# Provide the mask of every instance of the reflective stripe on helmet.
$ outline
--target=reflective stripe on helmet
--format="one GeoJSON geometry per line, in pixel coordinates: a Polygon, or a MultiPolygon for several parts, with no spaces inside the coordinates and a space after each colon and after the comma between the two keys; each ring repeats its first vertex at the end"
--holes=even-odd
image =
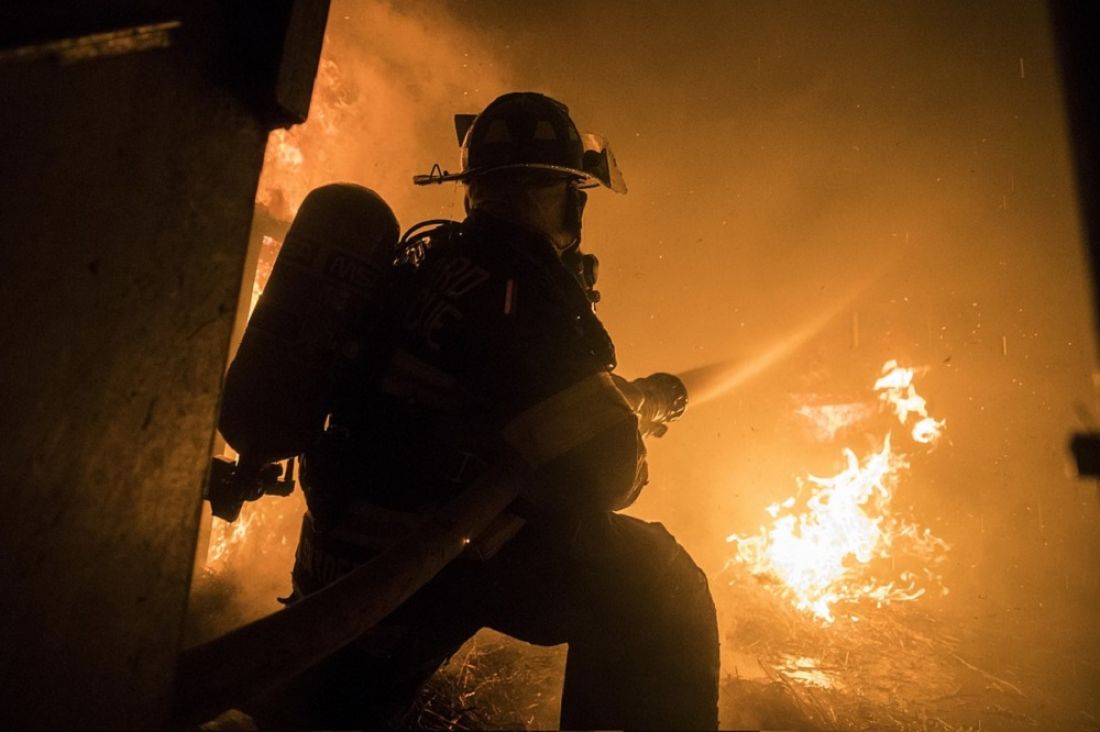
{"type": "Polygon", "coordinates": [[[523,412],[503,428],[502,435],[506,442],[514,448],[529,465],[536,467],[546,464],[580,446],[606,430],[632,423],[636,426],[636,418],[627,403],[613,383],[610,373],[601,371],[576,383],[523,412]]]}

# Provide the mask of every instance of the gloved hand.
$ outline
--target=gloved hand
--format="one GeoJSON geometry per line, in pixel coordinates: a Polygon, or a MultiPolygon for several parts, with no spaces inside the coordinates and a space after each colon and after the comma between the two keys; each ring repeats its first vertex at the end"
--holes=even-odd
{"type": "Polygon", "coordinates": [[[683,382],[677,377],[669,373],[660,372],[630,381],[612,373],[613,380],[639,419],[639,429],[644,434],[651,434],[657,437],[663,436],[668,429],[667,424],[681,417],[686,408],[688,396],[683,382]]]}

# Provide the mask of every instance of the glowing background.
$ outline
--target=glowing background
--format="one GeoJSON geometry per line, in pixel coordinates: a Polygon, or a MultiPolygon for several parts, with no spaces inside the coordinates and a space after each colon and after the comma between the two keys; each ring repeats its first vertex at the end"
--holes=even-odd
{"type": "MultiPolygon", "coordinates": [[[[259,197],[274,211],[293,208],[309,188],[333,180],[354,180],[382,192],[406,227],[425,217],[462,217],[461,191],[455,187],[412,189],[412,174],[458,164],[451,115],[476,111],[502,91],[533,88],[566,101],[580,126],[609,138],[630,187],[629,195],[593,194],[585,219],[585,247],[601,257],[600,315],[616,340],[622,374],[678,371],[730,356],[747,358],[863,286],[860,296],[801,348],[729,397],[701,406],[650,447],[651,484],[631,513],[665,523],[713,577],[730,554],[724,536],[757,529],[765,506],[790,494],[795,473],[831,474],[841,468],[838,446],[817,444],[794,411],[810,397],[863,398],[867,381],[887,359],[931,367],[920,383],[934,414],[949,421],[946,444],[922,459],[896,498],[952,546],[944,574],[952,594],[931,604],[946,624],[974,637],[968,658],[984,668],[1008,669],[1025,694],[1088,729],[1100,716],[1093,692],[1100,689],[1100,511],[1093,486],[1067,477],[1065,443],[1093,403],[1094,346],[1058,78],[1044,9],[1037,3],[696,2],[526,2],[369,2],[335,1],[311,120],[287,136],[302,157],[271,150],[259,197]]],[[[739,592],[714,583],[721,614],[735,609],[739,592]]],[[[1021,720],[985,716],[986,728],[1026,728],[1021,720]]],[[[738,639],[729,638],[723,651],[738,653],[738,639]]]]}

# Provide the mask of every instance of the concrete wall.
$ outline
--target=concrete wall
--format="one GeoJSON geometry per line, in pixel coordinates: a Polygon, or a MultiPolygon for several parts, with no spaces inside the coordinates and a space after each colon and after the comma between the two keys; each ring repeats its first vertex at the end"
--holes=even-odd
{"type": "Polygon", "coordinates": [[[288,48],[264,44],[271,58],[239,60],[241,33],[300,33],[293,84],[312,83],[327,2],[235,3],[238,14],[230,18],[215,1],[181,4],[175,13],[132,2],[109,19],[62,12],[64,3],[40,3],[38,23],[24,24],[26,34],[4,39],[0,57],[2,188],[0,209],[0,464],[4,471],[0,531],[0,726],[152,727],[168,720],[174,665],[195,547],[203,481],[208,466],[221,380],[238,299],[254,195],[268,129],[280,119],[279,90],[288,48]],[[142,24],[161,24],[123,53],[107,42],[86,58],[62,40],[142,24]],[[248,13],[268,23],[249,24],[248,13]]]}

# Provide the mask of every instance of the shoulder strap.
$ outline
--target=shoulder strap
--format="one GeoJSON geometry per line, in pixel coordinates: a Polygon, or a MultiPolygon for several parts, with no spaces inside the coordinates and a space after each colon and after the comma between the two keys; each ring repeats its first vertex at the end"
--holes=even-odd
{"type": "Polygon", "coordinates": [[[460,222],[446,219],[430,219],[418,223],[409,228],[401,238],[396,247],[394,265],[400,267],[418,268],[423,261],[428,251],[434,243],[461,235],[462,229],[460,222]]]}

